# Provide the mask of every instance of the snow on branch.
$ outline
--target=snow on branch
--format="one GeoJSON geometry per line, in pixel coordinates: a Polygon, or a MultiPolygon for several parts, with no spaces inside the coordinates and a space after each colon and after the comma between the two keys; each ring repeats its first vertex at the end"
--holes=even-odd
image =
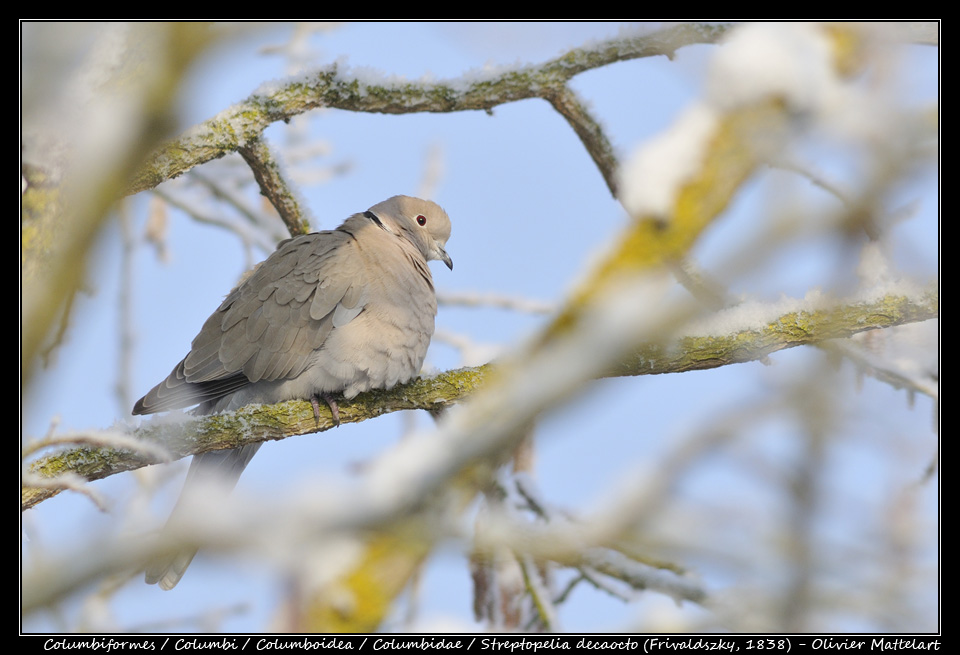
{"type": "MultiPolygon", "coordinates": [[[[642,375],[708,369],[734,363],[761,360],[779,350],[846,337],[868,330],[922,321],[938,316],[938,292],[933,288],[911,297],[896,294],[865,302],[824,304],[819,308],[805,307],[802,301],[777,316],[760,317],[755,325],[739,324],[725,333],[704,326],[704,334],[683,337],[670,348],[661,342],[644,345],[596,370],[590,377],[642,375]]],[[[250,443],[281,439],[331,429],[334,421],[322,407],[320,421],[315,421],[311,404],[305,401],[290,401],[271,406],[252,405],[235,412],[186,421],[151,421],[135,431],[136,438],[151,444],[161,444],[174,459],[214,449],[239,447],[250,443]]],[[[496,370],[493,364],[447,372],[386,391],[370,391],[349,401],[339,400],[340,420],[344,423],[357,422],[392,412],[411,409],[439,409],[460,402],[485,385],[496,370]]],[[[47,479],[70,471],[92,481],[162,461],[154,452],[139,452],[127,446],[121,448],[88,446],[43,457],[30,464],[31,473],[47,479]]],[[[29,508],[58,493],[59,489],[43,489],[26,485],[22,489],[22,509],[29,508]]],[[[545,375],[538,384],[551,377],[545,375]]]]}
{"type": "MultiPolygon", "coordinates": [[[[400,114],[428,112],[489,111],[498,105],[536,97],[547,98],[571,122],[582,139],[589,134],[601,138],[593,120],[587,118],[583,106],[573,101],[564,84],[578,74],[619,61],[661,55],[672,56],[676,49],[691,44],[716,42],[729,28],[721,25],[680,24],[652,33],[627,36],[573,49],[559,57],[539,65],[480,71],[454,80],[437,82],[428,80],[410,81],[362,71],[355,72],[337,63],[283,82],[264,85],[244,101],[227,109],[159,149],[147,164],[138,171],[127,190],[131,194],[152,188],[201,164],[245,147],[259,139],[268,126],[317,108],[333,108],[361,112],[400,114]]],[[[612,150],[603,136],[603,142],[592,143],[587,148],[599,163],[608,185],[613,185],[612,150]]]]}

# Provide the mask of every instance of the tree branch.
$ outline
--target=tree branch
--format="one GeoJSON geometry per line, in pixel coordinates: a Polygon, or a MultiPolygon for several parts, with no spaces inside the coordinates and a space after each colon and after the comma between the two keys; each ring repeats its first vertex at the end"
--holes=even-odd
{"type": "Polygon", "coordinates": [[[686,45],[716,42],[729,28],[723,25],[678,24],[653,33],[608,40],[591,46],[572,49],[564,55],[539,65],[510,69],[470,82],[459,80],[440,82],[396,82],[370,83],[342,72],[337,64],[276,86],[264,87],[245,100],[197,126],[176,140],[165,145],[136,174],[126,193],[131,194],[151,188],[196,166],[247,146],[259,138],[268,125],[322,107],[361,112],[397,114],[478,110],[489,111],[499,105],[524,99],[564,95],[564,84],[577,74],[616,62],[659,55],[671,57],[677,49],[686,45]]]}
{"type": "MultiPolygon", "coordinates": [[[[634,376],[716,368],[729,364],[760,360],[779,350],[850,336],[859,332],[931,319],[938,316],[938,291],[933,287],[915,295],[889,295],[874,300],[783,312],[772,321],[715,335],[703,333],[679,339],[674,348],[655,343],[643,347],[605,374],[609,376],[634,376]]],[[[304,401],[290,401],[269,406],[251,405],[240,410],[178,423],[152,422],[134,431],[136,438],[162,445],[174,459],[207,451],[325,431],[333,427],[332,418],[324,407],[319,421],[315,420],[311,403],[304,401]]],[[[387,391],[370,391],[350,400],[338,400],[341,423],[358,422],[396,411],[414,409],[436,410],[458,403],[483,385],[490,377],[494,366],[488,365],[449,371],[428,379],[420,379],[387,391]]],[[[92,481],[164,460],[146,453],[123,449],[80,447],[40,458],[29,465],[30,473],[47,479],[72,472],[92,481]]],[[[58,488],[22,486],[21,509],[27,509],[60,492],[58,488]]]]}
{"type": "Polygon", "coordinates": [[[309,233],[311,228],[305,219],[306,213],[301,207],[296,193],[287,183],[280,171],[280,167],[262,137],[242,146],[238,150],[251,169],[263,195],[270,201],[287,227],[292,237],[309,233]]]}
{"type": "Polygon", "coordinates": [[[619,166],[613,147],[598,121],[594,119],[575,93],[564,85],[553,93],[547,93],[546,98],[557,112],[564,117],[576,133],[602,175],[612,196],[618,199],[617,178],[619,166]]]}

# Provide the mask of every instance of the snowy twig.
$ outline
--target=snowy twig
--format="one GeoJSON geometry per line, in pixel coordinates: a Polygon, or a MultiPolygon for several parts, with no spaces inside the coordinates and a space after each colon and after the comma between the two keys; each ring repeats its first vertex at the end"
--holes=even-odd
{"type": "Polygon", "coordinates": [[[700,583],[665,569],[655,568],[632,559],[621,553],[610,549],[591,549],[583,552],[582,565],[608,576],[625,582],[635,589],[640,590],[647,589],[668,595],[678,602],[684,600],[700,603],[706,599],[706,593],[700,583]]]}
{"type": "Polygon", "coordinates": [[[525,588],[533,603],[535,610],[536,623],[542,626],[546,631],[559,631],[556,609],[554,605],[542,570],[528,554],[522,554],[517,559],[523,576],[525,588]]]}
{"type": "Polygon", "coordinates": [[[88,480],[77,474],[70,472],[66,472],[56,476],[48,478],[33,474],[29,472],[23,472],[21,476],[21,484],[25,487],[36,489],[43,489],[53,493],[58,493],[65,490],[73,491],[86,496],[96,505],[99,510],[106,512],[108,507],[107,500],[92,487],[88,484],[88,480]]]}
{"type": "MultiPolygon", "coordinates": [[[[617,596],[623,596],[597,578],[597,573],[626,583],[636,590],[649,589],[667,594],[678,600],[702,601],[706,595],[701,586],[680,576],[673,566],[650,566],[613,548],[601,547],[584,548],[581,554],[559,561],[561,565],[573,567],[580,571],[580,576],[574,580],[587,579],[594,585],[607,590],[617,596]]],[[[560,515],[547,509],[547,505],[528,476],[520,475],[515,478],[515,487],[527,506],[539,517],[548,522],[556,521],[561,525],[570,524],[572,528],[575,524],[566,514],[560,515]]],[[[569,585],[557,596],[555,603],[560,604],[573,588],[569,585]]],[[[523,556],[529,558],[529,553],[523,556]]]]}
{"type": "Polygon", "coordinates": [[[939,387],[936,379],[932,376],[923,377],[913,372],[897,369],[895,361],[884,364],[871,360],[851,342],[837,341],[824,342],[820,347],[827,351],[840,355],[851,361],[861,373],[865,374],[899,389],[907,389],[909,393],[921,393],[939,402],[939,387]]]}

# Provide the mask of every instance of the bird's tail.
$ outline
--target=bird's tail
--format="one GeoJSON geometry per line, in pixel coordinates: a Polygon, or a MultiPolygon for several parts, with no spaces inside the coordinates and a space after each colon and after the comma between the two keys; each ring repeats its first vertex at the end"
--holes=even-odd
{"type": "MultiPolygon", "coordinates": [[[[185,500],[197,487],[214,482],[220,484],[225,491],[231,490],[236,484],[241,474],[262,444],[254,443],[235,449],[211,451],[194,456],[179,499],[167,523],[165,530],[174,530],[179,522],[183,520],[185,500]]],[[[171,590],[180,580],[197,552],[197,546],[185,546],[170,551],[160,556],[148,565],[145,571],[145,581],[149,584],[158,584],[164,590],[171,590]]]]}

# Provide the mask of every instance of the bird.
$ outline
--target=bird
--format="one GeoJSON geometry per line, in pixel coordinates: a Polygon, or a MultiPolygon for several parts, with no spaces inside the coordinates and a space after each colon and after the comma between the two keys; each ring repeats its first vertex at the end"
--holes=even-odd
{"type": "MultiPolygon", "coordinates": [[[[273,403],[296,399],[310,400],[319,419],[319,398],[328,404],[337,425],[340,413],[333,394],[349,399],[370,389],[388,389],[413,379],[419,374],[434,330],[437,302],[428,261],[441,261],[452,271],[453,261],[445,249],[452,227],[447,213],[432,201],[399,194],[351,216],[335,229],[296,236],[278,243],[277,249],[239,282],[202,326],[189,351],[168,376],[134,404],[133,415],[144,415],[197,406],[191,413],[205,415],[236,409],[252,403],[273,403]]],[[[194,455],[179,499],[166,526],[176,523],[180,503],[201,480],[218,479],[232,489],[261,444],[257,443],[233,449],[211,451],[194,455]]],[[[197,551],[186,547],[158,558],[145,568],[145,581],[169,591],[178,583],[197,551]]]]}

